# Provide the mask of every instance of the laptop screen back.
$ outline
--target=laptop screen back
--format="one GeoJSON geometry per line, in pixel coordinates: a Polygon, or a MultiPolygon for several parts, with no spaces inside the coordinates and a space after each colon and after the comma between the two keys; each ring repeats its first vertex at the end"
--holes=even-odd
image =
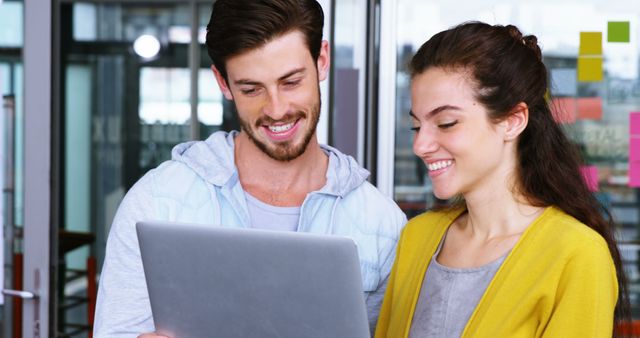
{"type": "Polygon", "coordinates": [[[354,338],[370,336],[364,299],[357,250],[353,240],[337,236],[249,229],[235,229],[213,226],[155,222],[141,222],[136,225],[154,321],[158,333],[177,338],[201,337],[248,338],[348,337],[354,338]]]}

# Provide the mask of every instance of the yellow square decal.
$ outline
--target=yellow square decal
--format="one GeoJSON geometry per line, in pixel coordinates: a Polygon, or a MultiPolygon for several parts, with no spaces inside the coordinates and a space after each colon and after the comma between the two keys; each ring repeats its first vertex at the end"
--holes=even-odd
{"type": "Polygon", "coordinates": [[[602,32],[580,32],[580,36],[579,55],[602,55],[602,32]]]}
{"type": "Polygon", "coordinates": [[[580,56],[578,59],[578,81],[589,82],[602,81],[603,77],[603,57],[586,57],[580,56]]]}

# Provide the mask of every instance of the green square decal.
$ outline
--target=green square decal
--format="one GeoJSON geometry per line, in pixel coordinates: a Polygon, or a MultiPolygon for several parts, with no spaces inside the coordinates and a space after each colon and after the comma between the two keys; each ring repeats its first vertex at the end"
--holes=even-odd
{"type": "Polygon", "coordinates": [[[626,43],[630,42],[630,24],[628,21],[624,22],[615,22],[611,21],[613,22],[608,22],[607,39],[608,42],[626,42],[626,43]]]}

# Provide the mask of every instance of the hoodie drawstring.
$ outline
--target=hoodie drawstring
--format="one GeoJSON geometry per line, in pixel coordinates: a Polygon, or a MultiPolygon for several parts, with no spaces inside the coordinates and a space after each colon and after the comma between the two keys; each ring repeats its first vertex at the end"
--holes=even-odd
{"type": "Polygon", "coordinates": [[[337,197],[334,201],[332,209],[330,216],[330,221],[329,232],[327,233],[331,234],[333,233],[334,223],[334,217],[335,211],[339,202],[342,198],[342,196],[337,196],[337,197]]]}

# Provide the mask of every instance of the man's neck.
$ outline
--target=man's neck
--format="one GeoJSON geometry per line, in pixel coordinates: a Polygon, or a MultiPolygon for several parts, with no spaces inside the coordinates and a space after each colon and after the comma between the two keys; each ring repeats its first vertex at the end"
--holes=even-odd
{"type": "Polygon", "coordinates": [[[322,188],[326,182],[326,173],[328,165],[328,156],[323,152],[318,143],[315,134],[309,143],[305,152],[297,158],[287,162],[275,160],[267,155],[252,142],[244,132],[240,132],[235,140],[235,163],[238,170],[240,182],[244,190],[253,196],[266,203],[276,206],[300,206],[308,193],[322,188]]]}

